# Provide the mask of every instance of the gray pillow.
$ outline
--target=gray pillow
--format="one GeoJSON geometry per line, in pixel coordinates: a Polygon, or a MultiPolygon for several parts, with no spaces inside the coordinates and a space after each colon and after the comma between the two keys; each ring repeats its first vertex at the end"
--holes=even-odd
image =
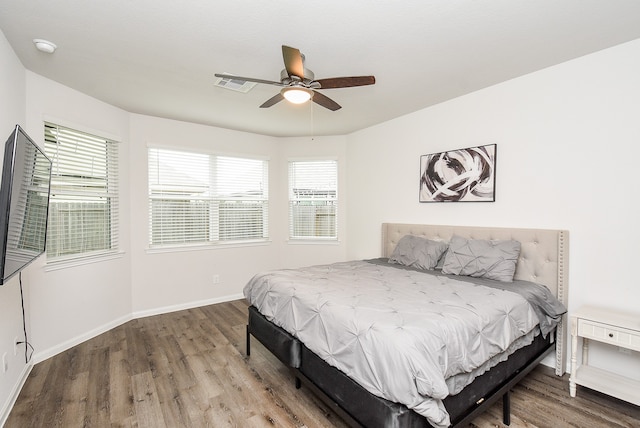
{"type": "Polygon", "coordinates": [[[521,248],[520,242],[513,240],[471,240],[454,235],[449,243],[449,249],[446,253],[442,273],[486,278],[506,282],[512,282],[521,248]]]}
{"type": "Polygon", "coordinates": [[[389,263],[396,263],[421,269],[425,269],[429,270],[434,269],[439,260],[446,251],[449,245],[445,242],[435,241],[412,235],[406,235],[401,238],[389,259],[389,263]]]}

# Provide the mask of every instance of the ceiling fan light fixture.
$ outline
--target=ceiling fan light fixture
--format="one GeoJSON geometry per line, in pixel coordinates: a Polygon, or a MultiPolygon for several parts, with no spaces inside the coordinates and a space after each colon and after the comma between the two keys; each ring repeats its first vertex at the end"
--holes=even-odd
{"type": "Polygon", "coordinates": [[[309,89],[302,87],[288,87],[282,89],[281,93],[284,98],[288,101],[295,104],[302,104],[308,101],[312,98],[313,92],[309,89]]]}

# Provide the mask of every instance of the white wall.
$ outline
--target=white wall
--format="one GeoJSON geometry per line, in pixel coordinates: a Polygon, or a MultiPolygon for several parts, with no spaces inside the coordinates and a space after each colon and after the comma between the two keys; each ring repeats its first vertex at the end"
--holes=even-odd
{"type": "Polygon", "coordinates": [[[41,257],[39,264],[29,274],[30,298],[31,339],[35,348],[34,358],[37,362],[104,331],[131,318],[131,279],[129,249],[130,222],[128,217],[130,196],[128,184],[129,178],[128,148],[129,120],[128,113],[45,78],[26,71],[26,101],[27,107],[26,130],[37,143],[44,145],[43,120],[50,120],[58,124],[93,133],[119,141],[120,175],[120,255],[112,259],[54,270],[44,266],[47,257],[41,257]]]}
{"type": "MultiPolygon", "coordinates": [[[[24,338],[22,319],[20,291],[17,277],[14,277],[0,288],[0,364],[3,353],[7,353],[8,371],[4,372],[0,366],[0,426],[2,426],[7,413],[14,401],[21,385],[25,378],[29,367],[25,362],[24,345],[20,345],[18,354],[14,356],[14,341],[16,337],[22,342],[24,338]]],[[[10,46],[3,33],[0,30],[0,144],[0,171],[4,150],[4,142],[17,123],[24,127],[26,107],[25,92],[26,82],[24,68],[10,46]]],[[[26,268],[25,277],[36,268],[32,265],[26,268]]]]}
{"type": "MultiPolygon", "coordinates": [[[[345,137],[326,137],[311,139],[282,139],[133,114],[130,119],[131,214],[132,301],[134,316],[141,316],[175,310],[242,297],[242,288],[254,274],[263,270],[344,260],[346,246],[343,239],[339,244],[320,245],[316,244],[287,244],[287,159],[292,158],[315,158],[328,156],[339,160],[341,180],[339,184],[345,188],[345,137]],[[263,245],[239,246],[218,246],[206,249],[183,251],[148,251],[148,199],[147,150],[149,145],[243,156],[259,156],[269,159],[269,188],[270,200],[269,229],[270,242],[263,245]],[[219,276],[220,283],[213,284],[213,275],[219,276]]],[[[346,208],[342,206],[340,228],[344,229],[346,208]]]]}
{"type": "MultiPolygon", "coordinates": [[[[139,115],[131,115],[131,142],[130,159],[132,172],[130,182],[131,196],[132,281],[133,311],[137,315],[163,312],[241,297],[244,284],[258,271],[279,266],[279,255],[274,251],[272,242],[265,245],[235,247],[223,246],[209,249],[186,251],[148,252],[148,196],[147,147],[151,145],[232,155],[258,156],[268,158],[270,163],[269,185],[271,196],[277,196],[280,186],[278,174],[277,139],[258,135],[139,115]],[[213,283],[213,275],[218,275],[220,280],[218,284],[213,283]]],[[[282,213],[282,209],[272,204],[270,208],[270,218],[277,219],[282,213]]],[[[272,229],[271,238],[275,237],[272,229]]]]}
{"type": "MultiPolygon", "coordinates": [[[[640,205],[637,200],[637,160],[640,156],[640,39],[632,42],[587,56],[482,90],[348,136],[348,258],[374,257],[379,254],[381,222],[394,222],[568,229],[570,233],[569,311],[587,303],[639,312],[640,291],[634,267],[638,256],[640,205]],[[424,154],[497,142],[497,186],[495,203],[418,203],[419,156],[424,154]]],[[[627,367],[640,367],[637,356],[627,367]]],[[[607,363],[615,371],[620,364],[607,363]]],[[[428,82],[422,90],[429,91],[428,82]]]]}

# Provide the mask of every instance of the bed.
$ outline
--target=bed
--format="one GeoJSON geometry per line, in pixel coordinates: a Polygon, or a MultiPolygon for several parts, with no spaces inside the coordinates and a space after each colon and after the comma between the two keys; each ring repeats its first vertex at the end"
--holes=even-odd
{"type": "Polygon", "coordinates": [[[509,390],[551,352],[555,351],[556,374],[565,373],[565,321],[567,285],[568,231],[551,230],[403,224],[385,223],[382,227],[382,250],[380,259],[259,273],[246,285],[244,292],[250,305],[247,329],[247,354],[250,355],[250,337],[254,337],[292,370],[298,387],[304,384],[326,402],[350,425],[373,427],[428,427],[463,426],[497,400],[502,399],[504,423],[509,424],[509,390]],[[472,263],[465,259],[470,248],[474,251],[498,252],[500,261],[486,270],[486,258],[478,257],[472,263]],[[421,252],[417,259],[406,259],[417,247],[421,252]]]}

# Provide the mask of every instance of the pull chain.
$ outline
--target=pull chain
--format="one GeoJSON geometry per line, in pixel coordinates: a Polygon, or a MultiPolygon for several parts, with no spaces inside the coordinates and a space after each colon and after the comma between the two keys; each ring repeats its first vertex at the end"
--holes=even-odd
{"type": "Polygon", "coordinates": [[[312,100],[311,102],[310,110],[311,128],[311,141],[314,141],[314,135],[315,131],[314,126],[314,106],[312,100]]]}

